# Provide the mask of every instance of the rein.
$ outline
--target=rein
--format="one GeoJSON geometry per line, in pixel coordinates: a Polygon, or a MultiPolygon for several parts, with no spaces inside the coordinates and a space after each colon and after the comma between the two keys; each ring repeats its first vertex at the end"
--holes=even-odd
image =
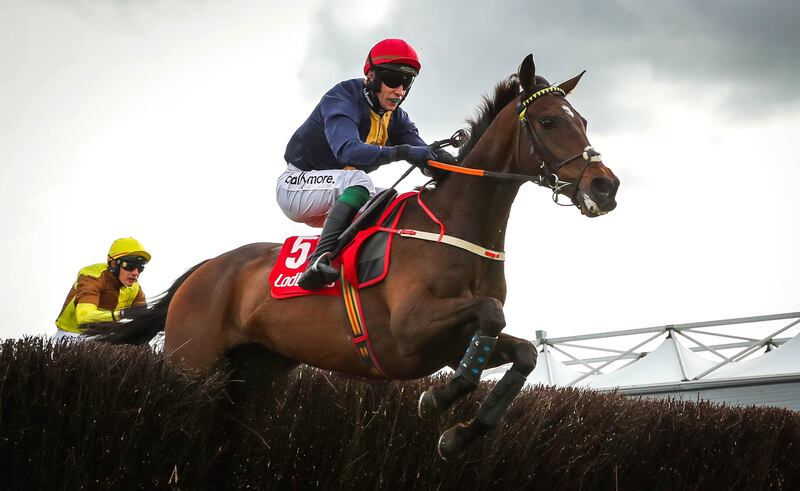
{"type": "MultiPolygon", "coordinates": [[[[501,172],[470,168],[429,160],[428,166],[449,172],[467,175],[521,181],[529,181],[552,190],[552,198],[555,203],[561,206],[569,206],[574,205],[578,191],[578,186],[589,165],[593,162],[602,162],[602,156],[590,145],[581,152],[551,165],[540,154],[542,173],[535,175],[529,175],[501,172]],[[584,163],[578,176],[573,182],[561,181],[557,174],[559,168],[581,157],[584,163]],[[573,185],[574,191],[570,197],[571,203],[566,205],[558,202],[558,192],[569,185],[573,185]]],[[[520,125],[528,136],[531,156],[536,154],[535,147],[546,148],[536,134],[531,124],[527,118],[527,108],[533,101],[542,96],[550,94],[565,96],[564,90],[556,86],[550,86],[536,92],[520,103],[517,109],[520,125]]]]}

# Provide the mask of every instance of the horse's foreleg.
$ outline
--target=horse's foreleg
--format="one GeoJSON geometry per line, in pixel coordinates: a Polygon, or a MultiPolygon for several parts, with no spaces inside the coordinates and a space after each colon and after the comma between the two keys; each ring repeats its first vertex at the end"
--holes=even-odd
{"type": "Polygon", "coordinates": [[[501,303],[494,298],[485,297],[472,300],[472,310],[468,311],[472,317],[462,316],[449,316],[449,322],[457,326],[468,324],[476,330],[463,357],[457,366],[453,378],[447,383],[431,387],[421,395],[418,407],[419,413],[422,418],[427,420],[434,419],[449,408],[458,399],[473,391],[479,386],[481,374],[489,362],[500,332],[506,325],[501,303]]]}
{"type": "Polygon", "coordinates": [[[483,336],[476,333],[471,340],[468,348],[458,365],[452,378],[447,383],[429,387],[420,397],[418,405],[418,411],[421,418],[425,420],[432,420],[439,416],[447,410],[460,398],[477,389],[480,383],[480,377],[488,362],[498,338],[490,336],[483,336]]]}
{"type": "Polygon", "coordinates": [[[508,408],[523,386],[527,377],[535,367],[537,358],[537,353],[533,343],[507,335],[501,335],[494,353],[492,364],[497,365],[512,361],[512,367],[508,370],[482,403],[475,418],[469,422],[459,424],[445,431],[440,438],[438,448],[440,456],[447,460],[457,457],[475,440],[482,435],[498,426],[508,408]]]}

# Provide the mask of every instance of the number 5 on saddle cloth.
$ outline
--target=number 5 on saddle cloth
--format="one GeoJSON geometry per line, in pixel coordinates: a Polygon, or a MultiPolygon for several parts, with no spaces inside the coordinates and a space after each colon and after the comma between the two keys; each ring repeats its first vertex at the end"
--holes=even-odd
{"type": "MultiPolygon", "coordinates": [[[[342,267],[350,283],[358,288],[373,285],[383,280],[388,272],[391,242],[395,234],[380,230],[375,224],[389,228],[395,227],[402,213],[407,198],[416,196],[417,192],[409,192],[392,201],[398,195],[395,189],[387,189],[376,195],[366,206],[363,212],[340,237],[339,244],[333,254],[334,265],[342,267]]],[[[316,245],[318,236],[307,237],[289,237],[284,244],[270,276],[271,297],[278,299],[309,295],[341,295],[341,289],[338,281],[314,292],[306,290],[297,285],[297,280],[307,264],[308,258],[316,245]]]]}

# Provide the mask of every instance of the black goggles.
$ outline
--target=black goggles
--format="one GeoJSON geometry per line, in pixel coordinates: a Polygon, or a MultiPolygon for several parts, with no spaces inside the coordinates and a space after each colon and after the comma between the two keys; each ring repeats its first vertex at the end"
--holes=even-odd
{"type": "Polygon", "coordinates": [[[120,267],[126,271],[131,272],[138,269],[140,273],[144,271],[145,267],[145,263],[129,261],[124,260],[120,262],[120,267]]]}
{"type": "Polygon", "coordinates": [[[404,90],[408,90],[414,81],[415,77],[414,75],[407,74],[392,70],[382,69],[384,70],[380,70],[380,79],[388,88],[396,88],[402,85],[404,90]]]}

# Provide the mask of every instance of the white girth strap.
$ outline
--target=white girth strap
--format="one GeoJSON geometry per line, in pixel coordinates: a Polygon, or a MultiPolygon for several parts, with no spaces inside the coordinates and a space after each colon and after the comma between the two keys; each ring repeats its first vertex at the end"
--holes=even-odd
{"type": "Polygon", "coordinates": [[[436,242],[445,243],[468,251],[482,257],[498,261],[504,261],[506,253],[487,249],[467,241],[448,235],[442,235],[440,239],[440,234],[408,229],[383,229],[383,230],[395,233],[401,236],[436,242]]]}

